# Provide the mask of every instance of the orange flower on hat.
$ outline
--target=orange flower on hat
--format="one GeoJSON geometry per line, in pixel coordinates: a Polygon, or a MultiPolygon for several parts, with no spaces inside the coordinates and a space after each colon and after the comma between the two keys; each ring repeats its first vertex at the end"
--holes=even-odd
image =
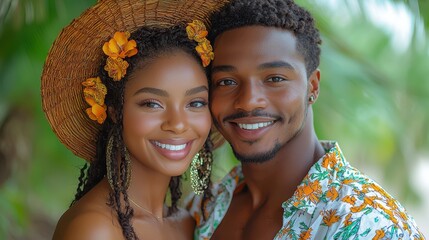
{"type": "Polygon", "coordinates": [[[108,73],[109,77],[113,78],[114,81],[118,81],[122,79],[126,74],[126,71],[129,65],[127,61],[125,61],[120,58],[118,58],[114,59],[110,57],[108,58],[107,58],[105,67],[104,68],[108,73]]]}
{"type": "Polygon", "coordinates": [[[100,77],[94,78],[88,78],[86,81],[82,82],[82,85],[85,86],[84,91],[84,96],[85,100],[91,107],[86,109],[86,112],[90,119],[94,120],[101,124],[104,122],[107,116],[106,112],[107,108],[104,102],[106,93],[107,95],[107,90],[106,86],[102,83],[100,77]]]}
{"type": "Polygon", "coordinates": [[[204,67],[208,66],[210,63],[210,61],[214,59],[214,55],[212,46],[211,45],[209,40],[205,39],[204,41],[200,42],[199,43],[197,47],[195,48],[198,53],[200,56],[204,67]]]}
{"type": "Polygon", "coordinates": [[[115,36],[103,45],[103,51],[105,54],[113,59],[129,57],[134,56],[138,51],[136,47],[137,45],[135,41],[136,40],[129,40],[127,39],[131,36],[129,32],[117,32],[113,35],[115,36]]]}
{"type": "Polygon", "coordinates": [[[186,28],[186,31],[189,39],[194,40],[197,42],[201,42],[205,40],[208,33],[204,24],[204,23],[198,20],[193,20],[190,24],[189,22],[186,28]]]}
{"type": "Polygon", "coordinates": [[[86,112],[90,119],[96,121],[100,124],[102,124],[105,120],[107,118],[107,114],[106,112],[107,108],[106,105],[101,106],[97,104],[96,104],[91,107],[86,109],[86,112]]]}
{"type": "Polygon", "coordinates": [[[207,40],[206,35],[207,37],[208,33],[205,27],[204,23],[198,20],[193,20],[192,22],[187,24],[186,31],[189,39],[198,42],[198,46],[195,48],[201,58],[203,66],[205,67],[209,65],[211,60],[215,59],[214,58],[213,48],[212,47],[209,40],[207,40]]]}

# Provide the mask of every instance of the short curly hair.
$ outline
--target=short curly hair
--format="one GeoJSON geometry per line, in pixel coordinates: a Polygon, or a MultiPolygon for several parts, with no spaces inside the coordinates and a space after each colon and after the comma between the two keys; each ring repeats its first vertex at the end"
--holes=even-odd
{"type": "Polygon", "coordinates": [[[297,39],[297,49],[304,57],[306,66],[307,74],[311,74],[319,66],[321,38],[318,30],[315,26],[314,19],[308,11],[298,5],[292,0],[231,0],[230,2],[217,11],[212,14],[210,19],[211,27],[209,38],[213,43],[216,37],[226,31],[246,26],[264,26],[281,28],[293,32],[297,39]]]}

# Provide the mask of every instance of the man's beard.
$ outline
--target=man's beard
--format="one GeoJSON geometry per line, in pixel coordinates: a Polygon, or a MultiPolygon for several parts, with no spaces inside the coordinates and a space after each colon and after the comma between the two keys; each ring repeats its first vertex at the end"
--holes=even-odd
{"type": "Polygon", "coordinates": [[[244,164],[247,163],[256,163],[258,164],[266,162],[274,158],[277,153],[281,148],[282,147],[280,143],[277,142],[272,149],[266,152],[260,153],[253,155],[242,155],[236,152],[232,146],[231,145],[234,154],[237,159],[242,163],[244,164]]]}
{"type": "Polygon", "coordinates": [[[277,141],[272,149],[268,151],[251,155],[243,155],[235,151],[232,145],[230,144],[234,155],[242,164],[251,163],[261,164],[266,162],[274,158],[284,145],[289,143],[292,140],[299,134],[301,133],[304,128],[305,122],[306,117],[308,112],[308,107],[306,107],[303,120],[300,127],[289,140],[285,143],[281,144],[281,143],[277,141]]]}

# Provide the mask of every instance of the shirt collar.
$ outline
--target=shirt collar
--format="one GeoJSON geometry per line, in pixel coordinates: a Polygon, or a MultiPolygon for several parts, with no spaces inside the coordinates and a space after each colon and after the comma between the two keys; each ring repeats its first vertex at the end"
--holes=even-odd
{"type": "Polygon", "coordinates": [[[338,193],[339,186],[335,184],[331,186],[331,184],[336,178],[336,174],[346,163],[338,143],[334,141],[321,141],[321,143],[324,148],[326,153],[311,167],[309,171],[300,184],[292,197],[283,203],[283,207],[286,212],[289,208],[294,208],[302,210],[312,215],[317,205],[323,198],[334,198],[338,193]]]}

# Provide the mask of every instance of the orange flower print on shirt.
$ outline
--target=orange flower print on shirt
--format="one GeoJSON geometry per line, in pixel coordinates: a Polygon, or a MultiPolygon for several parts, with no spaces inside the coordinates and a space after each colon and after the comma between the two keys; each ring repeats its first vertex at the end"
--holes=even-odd
{"type": "Polygon", "coordinates": [[[381,239],[385,236],[385,232],[384,231],[380,229],[381,230],[376,230],[376,235],[371,239],[373,240],[377,240],[381,239]]]}
{"type": "Polygon", "coordinates": [[[330,152],[325,155],[322,162],[322,166],[325,168],[329,169],[334,166],[337,162],[338,161],[337,156],[335,152],[330,152]]]}
{"type": "Polygon", "coordinates": [[[332,210],[327,210],[322,212],[323,217],[323,221],[328,227],[332,225],[340,220],[340,218],[337,214],[336,215],[337,211],[336,209],[330,209],[332,210]]]}
{"type": "Polygon", "coordinates": [[[346,185],[350,185],[352,183],[356,181],[357,180],[351,179],[345,179],[345,181],[344,179],[342,183],[346,185]]]}
{"type": "Polygon", "coordinates": [[[115,32],[114,37],[104,44],[102,49],[104,53],[108,56],[113,59],[122,58],[134,56],[138,51],[136,47],[137,45],[135,41],[136,40],[129,40],[127,39],[131,36],[129,32],[115,32]]]}
{"type": "Polygon", "coordinates": [[[337,199],[339,195],[337,189],[335,187],[331,187],[326,194],[326,197],[332,201],[336,200],[337,199]]]}
{"type": "Polygon", "coordinates": [[[311,236],[312,228],[310,228],[306,231],[301,232],[300,237],[299,235],[299,240],[306,240],[310,239],[312,235],[311,236]]]}
{"type": "Polygon", "coordinates": [[[322,191],[319,180],[315,180],[314,182],[310,181],[306,184],[299,186],[297,190],[297,201],[294,205],[299,205],[299,203],[305,199],[310,199],[308,200],[316,204],[319,200],[319,196],[321,195],[322,191]]]}
{"type": "Polygon", "coordinates": [[[352,223],[351,219],[352,215],[350,212],[346,217],[343,223],[345,225],[343,226],[348,226],[352,223]]]}
{"type": "Polygon", "coordinates": [[[345,196],[342,200],[342,201],[347,203],[351,205],[355,205],[356,200],[357,199],[353,196],[347,195],[349,196],[345,196]]]}

